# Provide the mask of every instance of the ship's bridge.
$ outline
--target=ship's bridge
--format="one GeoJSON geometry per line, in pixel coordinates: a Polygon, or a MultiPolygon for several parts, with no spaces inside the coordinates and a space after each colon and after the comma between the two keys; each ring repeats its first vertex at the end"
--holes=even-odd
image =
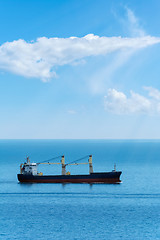
{"type": "Polygon", "coordinates": [[[25,164],[22,169],[23,169],[23,174],[28,174],[37,175],[37,164],[35,163],[31,163],[29,164],[25,164]]]}
{"type": "Polygon", "coordinates": [[[29,175],[27,174],[37,175],[38,174],[37,169],[37,163],[31,163],[29,157],[27,157],[27,163],[22,164],[21,169],[21,173],[24,174],[29,175]]]}

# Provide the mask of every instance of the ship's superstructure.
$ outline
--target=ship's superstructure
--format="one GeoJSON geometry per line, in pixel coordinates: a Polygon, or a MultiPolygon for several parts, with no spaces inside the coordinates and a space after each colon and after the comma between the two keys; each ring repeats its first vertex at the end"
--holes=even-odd
{"type": "MultiPolygon", "coordinates": [[[[46,161],[39,163],[31,163],[29,157],[27,157],[27,162],[24,163],[20,165],[20,174],[17,175],[19,181],[22,182],[27,182],[34,183],[32,182],[43,183],[120,183],[120,176],[122,172],[118,171],[116,171],[116,166],[114,166],[114,170],[111,172],[93,172],[92,157],[92,155],[89,155],[77,160],[70,163],[65,164],[65,157],[63,156],[61,157],[61,161],[59,162],[46,162],[46,161]],[[62,168],[62,174],[60,175],[45,175],[37,170],[39,164],[50,164],[48,165],[55,164],[60,164],[62,168]],[[78,165],[80,164],[88,164],[89,166],[89,174],[77,175],[71,175],[69,171],[67,173],[66,168],[66,166],[71,165],[78,165]],[[87,157],[89,157],[88,162],[81,163],[77,161],[83,159],[87,157]]],[[[58,157],[57,157],[53,159],[60,158],[58,157]]]]}
{"type": "Polygon", "coordinates": [[[38,168],[37,163],[31,163],[29,157],[27,157],[27,163],[21,164],[20,167],[20,173],[24,175],[37,175],[38,173],[37,168],[37,166],[38,168]]]}

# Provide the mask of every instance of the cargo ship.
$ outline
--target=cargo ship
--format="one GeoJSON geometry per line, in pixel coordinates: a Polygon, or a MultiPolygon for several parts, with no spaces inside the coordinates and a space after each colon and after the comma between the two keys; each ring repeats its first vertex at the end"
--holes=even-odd
{"type": "Polygon", "coordinates": [[[35,163],[31,163],[29,157],[27,157],[27,162],[24,163],[20,165],[20,174],[17,174],[18,179],[20,183],[120,183],[121,181],[120,179],[121,171],[116,171],[116,167],[114,164],[114,168],[115,169],[110,172],[93,172],[92,157],[92,155],[88,155],[88,161],[84,163],[78,163],[77,160],[73,162],[65,164],[65,157],[63,156],[61,157],[61,161],[59,162],[47,162],[35,163]],[[38,168],[37,170],[39,164],[60,164],[62,167],[62,174],[60,175],[43,175],[43,173],[42,172],[38,172],[38,168]],[[71,165],[78,165],[80,164],[88,164],[89,166],[89,174],[70,175],[72,174],[68,171],[66,171],[66,166],[71,165]]]}

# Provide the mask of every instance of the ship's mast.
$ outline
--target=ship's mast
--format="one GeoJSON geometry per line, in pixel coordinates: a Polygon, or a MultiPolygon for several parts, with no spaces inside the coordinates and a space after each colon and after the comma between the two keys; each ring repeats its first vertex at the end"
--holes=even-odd
{"type": "Polygon", "coordinates": [[[27,163],[30,164],[30,160],[28,156],[27,157],[27,163]]]}
{"type": "Polygon", "coordinates": [[[66,168],[64,155],[63,155],[61,160],[62,168],[62,175],[66,175],[66,168]]]}
{"type": "Polygon", "coordinates": [[[89,155],[89,174],[93,173],[93,169],[92,160],[92,155],[89,155]]]}

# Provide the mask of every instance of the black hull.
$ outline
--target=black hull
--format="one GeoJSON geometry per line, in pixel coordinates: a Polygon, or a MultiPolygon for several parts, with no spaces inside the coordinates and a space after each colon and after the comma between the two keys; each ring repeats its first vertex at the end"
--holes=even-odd
{"type": "Polygon", "coordinates": [[[36,175],[29,175],[17,174],[17,175],[19,182],[24,183],[119,183],[121,182],[120,177],[120,176],[122,172],[118,171],[112,172],[93,173],[86,175],[42,175],[44,176],[36,175]]]}

